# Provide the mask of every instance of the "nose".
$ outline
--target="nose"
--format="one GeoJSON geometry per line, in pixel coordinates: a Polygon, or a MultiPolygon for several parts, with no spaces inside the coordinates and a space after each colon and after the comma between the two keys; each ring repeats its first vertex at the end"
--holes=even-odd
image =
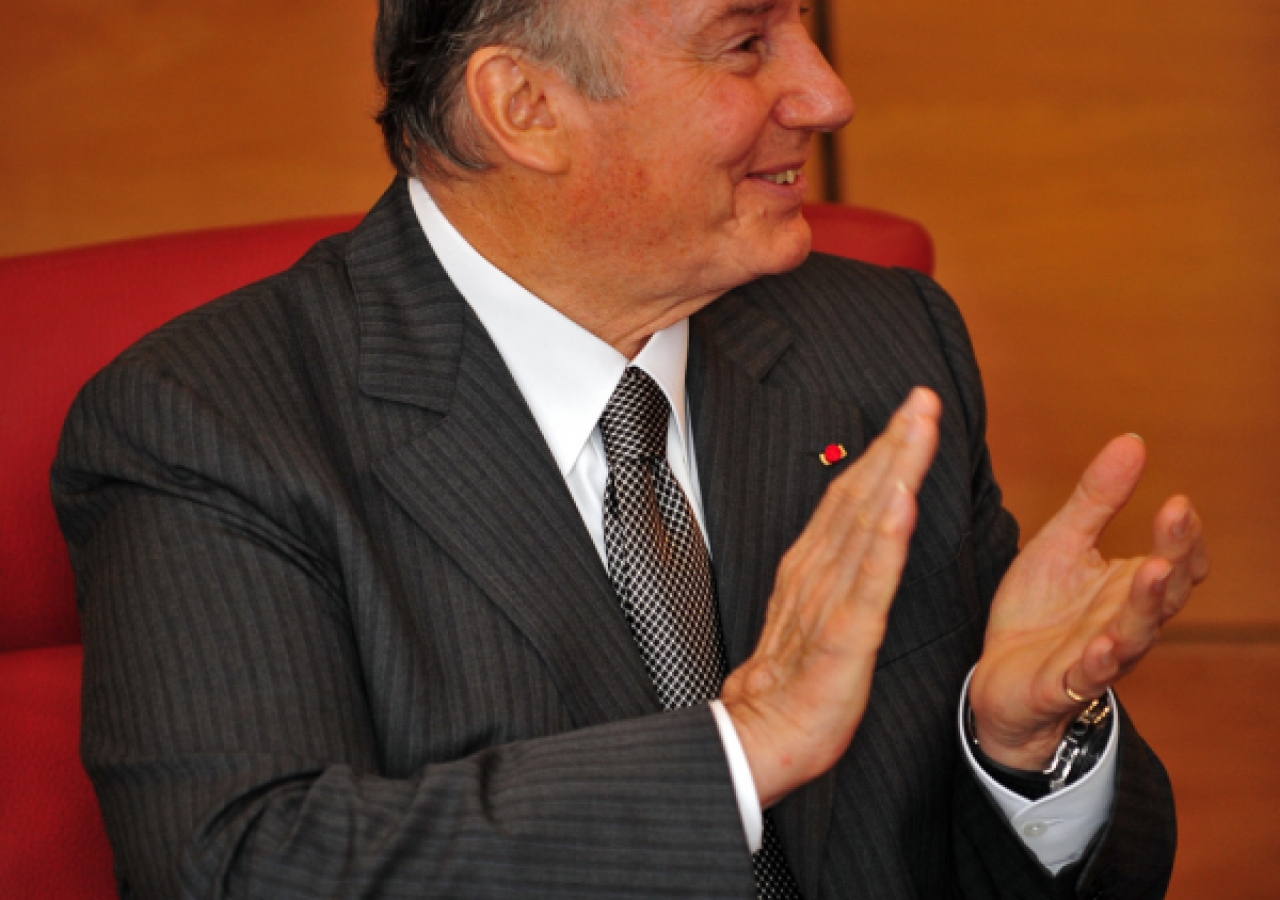
{"type": "Polygon", "coordinates": [[[797,23],[790,46],[782,61],[784,89],[775,110],[775,116],[781,126],[792,129],[828,132],[836,130],[851,121],[855,111],[855,104],[847,88],[804,28],[797,23]]]}

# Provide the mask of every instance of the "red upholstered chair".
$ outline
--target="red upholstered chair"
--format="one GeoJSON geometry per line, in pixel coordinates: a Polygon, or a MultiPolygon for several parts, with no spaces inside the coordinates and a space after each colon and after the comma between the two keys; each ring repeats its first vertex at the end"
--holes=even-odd
{"type": "MultiPolygon", "coordinates": [[[[358,217],[343,217],[204,231],[0,260],[0,897],[10,900],[115,897],[110,852],[91,787],[78,759],[80,651],[73,579],[48,496],[48,475],[63,419],[77,391],[91,376],[137,338],[196,305],[289,266],[319,238],[354,226],[358,217]]],[[[809,206],[805,212],[813,227],[815,250],[931,272],[933,262],[932,243],[922,226],[886,213],[842,206],[809,206]]]]}

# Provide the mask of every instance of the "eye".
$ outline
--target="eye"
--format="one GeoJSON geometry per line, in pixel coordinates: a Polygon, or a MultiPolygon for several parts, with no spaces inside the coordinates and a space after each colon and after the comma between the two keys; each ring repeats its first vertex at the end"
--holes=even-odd
{"type": "Polygon", "coordinates": [[[749,53],[756,54],[762,51],[763,47],[763,35],[759,34],[753,34],[748,36],[733,47],[733,52],[740,53],[749,53]]]}

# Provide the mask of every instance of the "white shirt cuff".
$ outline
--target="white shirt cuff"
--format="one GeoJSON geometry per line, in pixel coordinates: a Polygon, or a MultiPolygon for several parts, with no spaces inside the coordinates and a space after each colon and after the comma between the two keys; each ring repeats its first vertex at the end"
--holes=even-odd
{"type": "Polygon", "coordinates": [[[1032,801],[1006,788],[991,778],[974,757],[964,737],[963,715],[967,702],[969,682],[967,677],[961,696],[959,718],[961,742],[966,759],[977,777],[1007,817],[1015,832],[1046,869],[1055,875],[1068,865],[1080,859],[1089,843],[1108,818],[1114,794],[1121,722],[1118,704],[1113,693],[1108,691],[1114,720],[1103,755],[1091,770],[1078,781],[1038,800],[1032,801]]]}
{"type": "Polygon", "coordinates": [[[730,771],[747,845],[751,853],[757,853],[762,846],[763,816],[751,769],[730,715],[719,700],[711,700],[710,707],[720,733],[730,771]]]}

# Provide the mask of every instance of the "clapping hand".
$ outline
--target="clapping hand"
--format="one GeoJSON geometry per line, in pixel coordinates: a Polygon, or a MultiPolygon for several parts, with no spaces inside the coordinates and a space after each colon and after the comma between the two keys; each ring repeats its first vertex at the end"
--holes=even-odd
{"type": "Polygon", "coordinates": [[[1096,548],[1104,528],[1132,496],[1145,464],[1145,446],[1135,435],[1114,438],[1090,464],[1069,501],[1020,553],[1001,583],[993,603],[983,652],[969,687],[977,738],[985,754],[1003,765],[1028,771],[1045,767],[1065,731],[1087,701],[1104,693],[1115,681],[1135,667],[1157,641],[1161,626],[1183,608],[1193,587],[1207,577],[1209,565],[1201,520],[1185,496],[1168,499],[1155,518],[1153,549],[1147,557],[1106,561],[1096,548]]]}
{"type": "MultiPolygon", "coordinates": [[[[832,483],[809,524],[781,562],[761,639],[754,654],[726,679],[721,698],[734,721],[764,807],[828,769],[848,747],[865,711],[875,662],[916,521],[916,496],[937,447],[940,404],[933,392],[917,388],[862,457],[832,483]]],[[[993,603],[983,653],[969,687],[978,738],[986,755],[1015,769],[1041,769],[1049,761],[1066,728],[1088,700],[1099,695],[1143,658],[1157,640],[1161,625],[1180,610],[1209,569],[1201,522],[1187,498],[1172,497],[1156,516],[1154,547],[1148,557],[1106,561],[1095,546],[1104,528],[1130,498],[1146,461],[1142,440],[1127,435],[1112,441],[1088,467],[1070,501],[1020,553],[1001,583],[993,603]]]]}
{"type": "Polygon", "coordinates": [[[916,498],[937,446],[940,402],[932,392],[917,388],[894,416],[885,431],[849,469],[832,482],[805,530],[786,554],[779,568],[763,632],[754,654],[727,678],[720,697],[733,720],[749,763],[762,805],[766,807],[829,768],[847,748],[866,708],[875,663],[916,520],[916,498]]]}

